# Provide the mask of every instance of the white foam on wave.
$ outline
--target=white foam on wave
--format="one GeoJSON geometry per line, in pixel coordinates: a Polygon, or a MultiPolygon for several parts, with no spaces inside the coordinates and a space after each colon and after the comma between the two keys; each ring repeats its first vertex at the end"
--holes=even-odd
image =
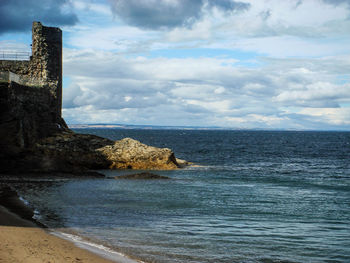
{"type": "Polygon", "coordinates": [[[63,239],[73,242],[77,247],[87,250],[102,257],[115,262],[124,263],[147,263],[142,261],[129,258],[128,256],[122,253],[113,250],[103,245],[91,242],[83,239],[82,237],[75,235],[62,232],[58,232],[52,231],[51,234],[63,239]]]}
{"type": "Polygon", "coordinates": [[[21,201],[27,206],[29,206],[29,202],[21,196],[19,196],[20,201],[21,201]]]}
{"type": "Polygon", "coordinates": [[[39,221],[42,219],[42,215],[40,213],[37,209],[33,209],[35,210],[32,212],[34,212],[33,219],[39,221]]]}
{"type": "MultiPolygon", "coordinates": [[[[40,220],[42,217],[40,213],[37,209],[34,208],[33,211],[34,214],[32,218],[35,220],[40,221],[40,220]]],[[[31,209],[32,209],[32,208],[29,201],[24,198],[21,196],[19,196],[19,200],[26,206],[31,209]]]]}

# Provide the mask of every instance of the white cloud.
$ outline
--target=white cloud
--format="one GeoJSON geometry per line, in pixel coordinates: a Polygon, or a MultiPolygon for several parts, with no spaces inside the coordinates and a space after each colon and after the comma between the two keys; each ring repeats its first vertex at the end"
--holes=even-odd
{"type": "MultiPolygon", "coordinates": [[[[310,114],[310,107],[340,107],[345,103],[350,103],[350,85],[337,83],[337,77],[349,63],[345,58],[330,57],[326,59],[278,59],[266,60],[263,67],[246,69],[236,65],[236,60],[220,58],[186,58],[182,59],[137,57],[129,58],[110,52],[88,52],[67,50],[64,60],[66,75],[70,77],[73,87],[68,94],[64,93],[64,100],[68,106],[63,115],[73,122],[82,121],[86,123],[99,122],[144,124],[189,125],[212,125],[248,127],[308,128],[305,118],[312,118],[316,115],[310,114]]],[[[347,115],[333,114],[332,121],[326,117],[322,119],[324,125],[348,124],[345,120],[347,115]]]]}
{"type": "Polygon", "coordinates": [[[343,99],[347,99],[350,103],[350,85],[337,85],[325,82],[315,82],[305,86],[301,86],[296,88],[281,92],[278,96],[274,97],[276,102],[282,102],[296,106],[296,105],[300,106],[313,107],[313,106],[320,107],[327,107],[331,106],[335,108],[339,106],[339,101],[343,99]]]}
{"type": "Polygon", "coordinates": [[[348,108],[306,108],[302,109],[299,113],[303,115],[311,117],[313,119],[317,119],[320,121],[318,122],[328,123],[336,125],[350,125],[350,107],[346,107],[348,108]]]}
{"type": "Polygon", "coordinates": [[[140,52],[144,48],[148,48],[148,42],[154,39],[158,38],[158,33],[150,31],[143,31],[134,27],[126,26],[112,26],[106,27],[93,26],[82,29],[77,32],[73,32],[72,36],[69,38],[68,43],[70,45],[80,49],[91,49],[112,50],[124,52],[129,52],[136,51],[140,52]]]}
{"type": "Polygon", "coordinates": [[[0,59],[4,54],[4,53],[8,52],[12,52],[16,51],[21,52],[29,52],[30,48],[28,47],[30,46],[16,41],[7,41],[5,40],[1,41],[0,39],[0,45],[1,49],[0,54],[0,59]]]}
{"type": "Polygon", "coordinates": [[[191,42],[193,41],[195,42],[212,39],[211,38],[213,34],[212,29],[212,24],[207,20],[201,20],[195,24],[190,28],[185,28],[183,27],[174,29],[165,34],[165,39],[170,42],[191,42]]]}
{"type": "Polygon", "coordinates": [[[336,22],[340,22],[348,24],[347,22],[349,14],[349,10],[342,5],[336,6],[331,6],[317,0],[297,1],[261,0],[249,0],[251,8],[245,12],[240,13],[223,20],[221,24],[222,28],[240,35],[250,37],[263,37],[283,35],[298,36],[318,36],[322,35],[323,31],[330,33],[329,27],[336,22]]]}
{"type": "Polygon", "coordinates": [[[81,1],[75,0],[72,2],[75,9],[81,13],[81,11],[85,13],[88,12],[94,13],[96,16],[96,14],[108,16],[112,16],[112,12],[111,8],[107,5],[101,3],[97,3],[92,1],[81,1]]]}
{"type": "Polygon", "coordinates": [[[191,28],[177,28],[169,32],[170,40],[182,42],[197,40],[202,40],[202,42],[195,42],[197,46],[202,46],[214,48],[236,49],[249,52],[256,52],[264,55],[278,57],[309,57],[344,54],[350,52],[350,48],[348,44],[350,40],[350,11],[343,5],[339,5],[335,6],[326,4],[316,0],[302,1],[300,5],[296,4],[300,1],[281,1],[273,0],[267,1],[255,0],[249,2],[252,7],[245,12],[228,16],[222,12],[210,13],[191,28]]]}
{"type": "MultiPolygon", "coordinates": [[[[69,45],[81,49],[102,50],[133,54],[156,51],[160,49],[166,50],[186,48],[190,49],[203,48],[232,50],[238,52],[253,52],[260,55],[284,58],[289,57],[314,57],[333,56],[350,53],[350,18],[350,10],[344,2],[334,5],[318,0],[299,1],[259,0],[246,0],[247,6],[240,8],[239,1],[235,1],[235,8],[240,11],[227,12],[226,8],[218,8],[218,6],[229,6],[230,1],[217,1],[209,8],[200,8],[206,1],[191,1],[191,10],[185,5],[186,1],[178,0],[170,2],[163,1],[157,7],[157,15],[161,16],[161,21],[153,20],[147,16],[140,18],[133,13],[137,10],[148,13],[152,13],[152,1],[140,5],[137,1],[112,1],[112,7],[121,5],[129,14],[120,14],[114,10],[115,17],[113,18],[110,5],[79,1],[73,2],[79,16],[84,22],[73,29],[66,41],[69,45]],[[164,20],[163,7],[165,13],[175,8],[185,9],[190,18],[192,12],[201,12],[191,23],[191,26],[185,26],[176,20],[174,26],[170,26],[167,30],[160,30],[156,24],[164,20]],[[126,24],[123,15],[132,17],[133,23],[126,24]],[[153,24],[145,29],[144,25],[140,24],[143,19],[153,24]]],[[[168,56],[165,51],[164,56],[168,56]]]]}
{"type": "MultiPolygon", "coordinates": [[[[106,5],[89,3],[88,7],[81,1],[75,3],[76,8],[82,12],[80,18],[87,19],[89,14],[97,13],[98,21],[113,21],[109,23],[93,23],[92,19],[71,31],[67,42],[77,49],[65,49],[64,54],[64,74],[71,79],[71,85],[64,90],[64,115],[70,123],[91,122],[172,125],[228,126],[246,128],[297,128],[328,129],[349,128],[350,84],[350,8],[342,0],[337,4],[319,0],[298,1],[258,0],[245,0],[245,9],[223,9],[230,1],[215,1],[215,5],[207,6],[192,2],[192,9],[181,18],[169,21],[163,19],[162,8],[170,8],[164,11],[174,10],[177,4],[184,8],[184,1],[164,1],[157,7],[156,14],[158,19],[135,16],[135,9],[147,13],[152,13],[149,3],[136,8],[137,1],[118,1],[130,13],[122,15],[114,9],[114,21],[106,5]],[[183,22],[193,16],[192,20],[184,26],[183,22]],[[207,55],[205,50],[212,50],[211,56],[207,55]],[[142,25],[139,21],[146,21],[148,25],[142,25]],[[180,53],[185,48],[188,53],[180,53]]],[[[240,7],[237,0],[235,6],[240,7]]],[[[200,3],[210,3],[204,0],[200,3]]]]}
{"type": "MultiPolygon", "coordinates": [[[[235,46],[237,48],[244,51],[253,51],[268,56],[285,58],[283,57],[311,57],[332,56],[342,54],[346,54],[350,53],[350,49],[349,45],[345,45],[343,41],[334,39],[335,40],[315,39],[303,39],[298,37],[290,36],[268,36],[270,37],[251,38],[241,39],[236,41],[235,46]]],[[[350,36],[347,40],[350,41],[350,36]]]]}

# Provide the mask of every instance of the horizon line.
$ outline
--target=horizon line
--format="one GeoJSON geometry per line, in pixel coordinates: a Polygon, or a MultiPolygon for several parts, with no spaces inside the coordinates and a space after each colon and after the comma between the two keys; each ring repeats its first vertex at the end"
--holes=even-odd
{"type": "Polygon", "coordinates": [[[176,125],[163,125],[141,124],[130,124],[108,123],[97,123],[81,124],[75,123],[77,124],[67,124],[69,128],[74,129],[92,128],[121,129],[153,129],[170,130],[174,129],[175,130],[215,130],[248,131],[301,131],[330,132],[350,132],[350,129],[315,129],[309,128],[311,129],[303,128],[305,129],[289,128],[262,128],[254,127],[256,128],[236,127],[209,126],[198,126],[176,125]]]}

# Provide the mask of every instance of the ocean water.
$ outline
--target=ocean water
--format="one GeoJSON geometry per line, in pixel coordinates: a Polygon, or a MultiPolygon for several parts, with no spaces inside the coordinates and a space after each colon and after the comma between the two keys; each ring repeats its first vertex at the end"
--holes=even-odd
{"type": "MultiPolygon", "coordinates": [[[[126,137],[131,137],[149,145],[172,148],[177,157],[194,162],[201,166],[173,171],[156,171],[155,173],[171,177],[171,180],[153,180],[149,181],[98,179],[48,180],[22,182],[22,195],[38,212],[39,219],[50,227],[73,232],[91,241],[145,262],[191,262],[195,263],[216,262],[263,263],[350,262],[350,132],[288,132],[266,131],[219,131],[79,129],[78,132],[95,134],[116,140],[126,137]]],[[[136,172],[132,171],[102,171],[109,177],[136,172]]]]}

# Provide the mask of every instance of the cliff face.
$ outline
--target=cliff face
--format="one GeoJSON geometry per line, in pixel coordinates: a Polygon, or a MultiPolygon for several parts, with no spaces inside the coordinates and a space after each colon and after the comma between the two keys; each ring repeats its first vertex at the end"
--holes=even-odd
{"type": "Polygon", "coordinates": [[[29,87],[18,84],[14,82],[9,83],[3,82],[0,85],[0,147],[9,151],[18,151],[19,149],[32,147],[39,139],[47,137],[61,131],[68,130],[68,128],[64,121],[55,111],[56,101],[50,92],[46,89],[29,87]]]}
{"type": "Polygon", "coordinates": [[[10,173],[15,172],[50,172],[83,173],[88,170],[95,169],[160,169],[164,170],[175,169],[179,167],[173,152],[169,149],[148,146],[132,139],[127,138],[116,142],[93,135],[77,134],[70,131],[61,116],[56,114],[55,105],[56,98],[52,96],[51,92],[44,88],[23,86],[14,82],[9,83],[0,82],[0,145],[1,149],[0,156],[0,172],[10,173]]]}
{"type": "Polygon", "coordinates": [[[162,169],[166,170],[179,168],[179,166],[173,152],[169,149],[152,147],[128,138],[115,142],[107,139],[92,135],[76,134],[69,130],[63,119],[56,113],[56,99],[49,90],[44,88],[24,86],[14,82],[0,82],[0,145],[1,149],[0,156],[0,172],[58,172],[81,173],[91,169],[162,169]]]}
{"type": "Polygon", "coordinates": [[[65,122],[60,116],[56,114],[55,105],[55,99],[49,91],[45,89],[23,86],[14,82],[8,83],[4,82],[0,82],[0,149],[0,171],[6,171],[20,168],[21,165],[25,169],[29,168],[33,165],[21,163],[30,156],[35,156],[28,149],[32,149],[39,140],[53,135],[57,133],[69,130],[65,122]]]}

